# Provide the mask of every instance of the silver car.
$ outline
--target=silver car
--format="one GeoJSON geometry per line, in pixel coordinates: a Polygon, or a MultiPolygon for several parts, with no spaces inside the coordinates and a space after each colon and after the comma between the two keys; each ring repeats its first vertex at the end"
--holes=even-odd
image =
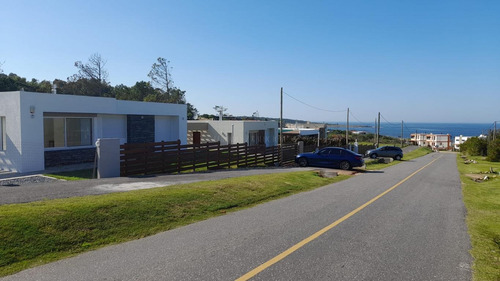
{"type": "Polygon", "coordinates": [[[401,148],[392,146],[385,146],[375,149],[369,150],[364,154],[367,156],[374,159],[374,158],[381,157],[389,157],[394,159],[395,160],[401,160],[403,157],[403,152],[401,148]]]}

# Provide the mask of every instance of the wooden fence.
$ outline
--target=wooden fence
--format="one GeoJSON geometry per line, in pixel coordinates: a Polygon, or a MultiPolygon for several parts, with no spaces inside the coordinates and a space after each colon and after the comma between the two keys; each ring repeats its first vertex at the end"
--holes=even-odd
{"type": "Polygon", "coordinates": [[[296,145],[284,145],[281,156],[279,146],[268,147],[262,146],[249,146],[246,144],[222,145],[218,142],[195,145],[181,145],[180,141],[174,142],[143,143],[135,144],[125,144],[120,146],[120,172],[121,176],[141,175],[165,173],[180,173],[184,171],[194,171],[206,169],[216,169],[229,168],[234,166],[241,167],[264,165],[289,164],[294,162],[294,158],[297,150],[296,145]]]}

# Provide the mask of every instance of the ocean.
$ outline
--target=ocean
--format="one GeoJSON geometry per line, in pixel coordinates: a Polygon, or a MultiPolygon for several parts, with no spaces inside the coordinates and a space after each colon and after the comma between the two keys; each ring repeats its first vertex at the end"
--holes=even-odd
{"type": "MultiPolygon", "coordinates": [[[[418,123],[403,123],[403,132],[404,138],[410,138],[410,134],[415,133],[451,134],[452,141],[455,136],[478,136],[482,134],[488,134],[489,130],[493,130],[493,123],[418,123]]],[[[401,123],[381,123],[380,128],[380,135],[395,137],[401,137],[401,123]]],[[[349,124],[349,131],[364,131],[368,133],[375,133],[375,124],[353,122],[349,124]]],[[[329,130],[345,130],[345,123],[337,126],[328,127],[329,130]]],[[[500,129],[497,124],[497,130],[500,129]]]]}

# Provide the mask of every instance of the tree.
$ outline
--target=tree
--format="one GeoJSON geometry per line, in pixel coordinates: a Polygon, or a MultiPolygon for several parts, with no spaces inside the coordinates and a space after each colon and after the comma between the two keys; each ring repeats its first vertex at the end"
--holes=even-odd
{"type": "Polygon", "coordinates": [[[108,74],[107,70],[105,68],[106,62],[99,53],[94,53],[89,58],[88,62],[85,64],[80,61],[75,62],[74,66],[78,68],[78,73],[68,78],[68,86],[72,91],[70,94],[92,96],[112,96],[111,92],[111,88],[107,80],[108,74]]]}
{"type": "Polygon", "coordinates": [[[487,141],[484,139],[476,137],[472,137],[460,145],[460,150],[461,152],[471,156],[486,156],[487,152],[487,141]]]}
{"type": "Polygon", "coordinates": [[[198,115],[198,111],[192,104],[188,103],[187,104],[187,118],[188,120],[192,120],[196,119],[198,115]]]}
{"type": "Polygon", "coordinates": [[[151,70],[148,75],[151,79],[153,86],[157,86],[160,89],[168,96],[170,96],[173,85],[173,81],[171,78],[171,69],[173,68],[168,65],[171,63],[164,58],[160,57],[157,59],[157,63],[154,63],[151,70]]]}
{"type": "Polygon", "coordinates": [[[3,70],[2,67],[5,62],[0,62],[0,74],[3,74],[3,70]]]}
{"type": "Polygon", "coordinates": [[[103,59],[99,53],[93,53],[89,58],[88,63],[84,64],[80,61],[76,61],[74,65],[79,69],[78,74],[76,74],[77,78],[82,79],[87,79],[91,80],[93,79],[105,84],[107,83],[108,73],[104,68],[107,62],[103,59]]]}
{"type": "Polygon", "coordinates": [[[34,78],[29,82],[25,77],[21,77],[11,72],[9,75],[1,74],[0,72],[0,91],[15,91],[22,90],[34,92],[43,92],[47,93],[51,91],[51,82],[44,80],[40,82],[34,78]]]}
{"type": "Polygon", "coordinates": [[[490,161],[495,162],[499,162],[500,160],[500,138],[493,140],[492,139],[488,145],[487,152],[487,160],[490,161]]]}

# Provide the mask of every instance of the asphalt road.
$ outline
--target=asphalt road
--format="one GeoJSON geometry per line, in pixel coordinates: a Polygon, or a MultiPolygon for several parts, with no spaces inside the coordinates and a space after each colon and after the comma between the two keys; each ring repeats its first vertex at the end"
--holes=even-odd
{"type": "Polygon", "coordinates": [[[236,280],[263,264],[262,270],[255,273],[252,280],[471,280],[470,266],[472,261],[468,251],[470,247],[465,221],[465,209],[462,202],[461,187],[454,154],[434,153],[414,160],[407,161],[380,171],[362,174],[345,181],[271,202],[249,209],[229,214],[162,233],[146,238],[108,247],[56,262],[27,270],[1,280],[236,280]],[[311,238],[300,246],[292,248],[306,238],[311,238]],[[318,231],[326,227],[330,228],[318,236],[318,231]]]}

